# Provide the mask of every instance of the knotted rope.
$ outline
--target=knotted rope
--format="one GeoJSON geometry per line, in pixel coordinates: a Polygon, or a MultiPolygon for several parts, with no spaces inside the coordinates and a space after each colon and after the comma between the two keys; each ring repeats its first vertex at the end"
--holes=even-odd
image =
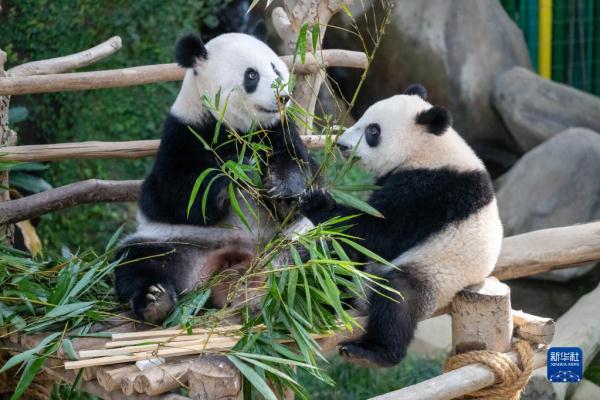
{"type": "Polygon", "coordinates": [[[471,364],[480,363],[490,368],[495,373],[496,379],[496,384],[471,393],[464,396],[463,398],[468,399],[475,398],[487,400],[518,400],[521,392],[529,380],[533,370],[534,354],[530,344],[525,341],[518,341],[514,346],[521,368],[510,357],[503,353],[485,350],[473,351],[455,355],[449,358],[446,363],[444,370],[448,372],[471,364]]]}

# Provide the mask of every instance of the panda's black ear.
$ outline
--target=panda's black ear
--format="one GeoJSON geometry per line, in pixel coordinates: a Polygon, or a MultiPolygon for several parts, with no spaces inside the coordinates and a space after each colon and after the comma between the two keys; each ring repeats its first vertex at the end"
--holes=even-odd
{"type": "Polygon", "coordinates": [[[452,119],[451,115],[449,111],[443,107],[438,106],[434,106],[427,110],[421,112],[417,114],[416,119],[416,123],[422,125],[426,127],[427,132],[431,133],[435,135],[439,135],[443,134],[452,123],[452,119]]]}
{"type": "Polygon", "coordinates": [[[190,33],[178,39],[175,48],[175,60],[181,67],[188,68],[193,68],[199,59],[207,59],[207,51],[200,37],[196,34],[190,33]]]}
{"type": "Polygon", "coordinates": [[[428,99],[427,98],[427,92],[424,86],[420,84],[416,83],[418,84],[413,84],[408,87],[407,88],[404,92],[405,95],[417,95],[423,99],[424,100],[428,99]]]}
{"type": "Polygon", "coordinates": [[[266,23],[264,19],[260,18],[262,19],[258,20],[254,26],[251,31],[251,34],[258,39],[266,43],[268,32],[268,28],[266,23]]]}

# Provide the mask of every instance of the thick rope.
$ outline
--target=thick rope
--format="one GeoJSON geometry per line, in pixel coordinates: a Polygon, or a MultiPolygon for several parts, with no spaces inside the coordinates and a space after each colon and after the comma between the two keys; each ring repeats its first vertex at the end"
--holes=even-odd
{"type": "Polygon", "coordinates": [[[518,400],[522,391],[529,380],[533,370],[533,362],[534,354],[530,344],[525,341],[518,341],[514,346],[521,368],[506,355],[506,354],[487,350],[473,351],[455,355],[449,358],[446,363],[444,370],[447,372],[472,364],[479,363],[483,364],[492,370],[496,376],[496,384],[471,393],[464,396],[463,398],[468,399],[474,398],[488,400],[518,400]]]}

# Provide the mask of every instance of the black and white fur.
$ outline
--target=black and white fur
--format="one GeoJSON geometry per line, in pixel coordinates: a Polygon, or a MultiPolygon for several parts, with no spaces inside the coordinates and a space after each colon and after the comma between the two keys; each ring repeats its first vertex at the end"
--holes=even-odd
{"type": "MultiPolygon", "coordinates": [[[[344,157],[355,156],[359,163],[375,175],[377,188],[367,200],[385,219],[363,214],[351,221],[352,226],[346,233],[364,239],[361,244],[393,263],[398,269],[370,263],[367,268],[373,273],[386,279],[388,286],[399,291],[403,298],[391,292],[385,293],[389,298],[373,292],[368,295],[368,321],[365,334],[357,340],[340,343],[340,354],[360,362],[380,366],[394,366],[404,358],[418,321],[431,315],[436,309],[449,303],[455,294],[466,286],[480,282],[492,272],[500,251],[502,230],[491,182],[482,162],[452,127],[450,113],[442,107],[433,106],[426,101],[426,90],[420,85],[413,85],[404,93],[373,104],[357,123],[342,134],[337,143],[344,157]]],[[[300,210],[315,225],[336,216],[353,215],[358,211],[337,204],[327,192],[313,188],[300,198],[300,210]]],[[[360,261],[368,262],[355,254],[360,261]]]]}
{"type": "MultiPolygon", "coordinates": [[[[203,181],[192,209],[187,215],[188,200],[196,179],[208,168],[217,168],[227,160],[238,160],[240,144],[230,136],[231,130],[244,135],[253,125],[267,132],[253,137],[271,146],[272,151],[263,155],[267,162],[262,178],[268,198],[289,199],[299,195],[305,187],[310,168],[308,154],[293,124],[285,124],[284,108],[290,97],[285,91],[276,92],[272,84],[278,79],[286,83],[290,76],[287,66],[266,44],[247,34],[231,33],[218,36],[204,45],[198,36],[191,34],[180,39],[176,46],[176,62],[187,70],[179,93],[165,121],[161,142],[154,167],[143,183],[140,196],[137,231],[123,242],[118,255],[126,258],[115,274],[116,291],[121,301],[130,302],[136,315],[143,320],[158,323],[164,319],[180,294],[204,282],[217,271],[227,269],[239,271],[250,264],[256,244],[270,239],[277,225],[268,209],[257,210],[258,218],[246,213],[252,229],[248,230],[230,207],[227,185],[231,182],[224,175],[212,181],[218,172],[211,172],[203,181]],[[193,132],[202,137],[206,143],[212,143],[222,112],[223,118],[215,148],[218,156],[206,148],[193,132]],[[211,180],[204,214],[201,208],[201,200],[211,180]],[[205,106],[204,95],[214,103],[220,97],[218,108],[205,106]]],[[[239,199],[241,207],[247,203],[239,199]]]]}

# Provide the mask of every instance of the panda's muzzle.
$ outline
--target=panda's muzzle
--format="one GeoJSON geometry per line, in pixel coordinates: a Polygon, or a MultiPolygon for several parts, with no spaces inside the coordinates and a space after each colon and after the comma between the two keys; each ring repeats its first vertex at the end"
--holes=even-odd
{"type": "Polygon", "coordinates": [[[352,147],[341,143],[338,141],[336,144],[337,147],[344,158],[347,158],[351,156],[352,152],[352,147]]]}

